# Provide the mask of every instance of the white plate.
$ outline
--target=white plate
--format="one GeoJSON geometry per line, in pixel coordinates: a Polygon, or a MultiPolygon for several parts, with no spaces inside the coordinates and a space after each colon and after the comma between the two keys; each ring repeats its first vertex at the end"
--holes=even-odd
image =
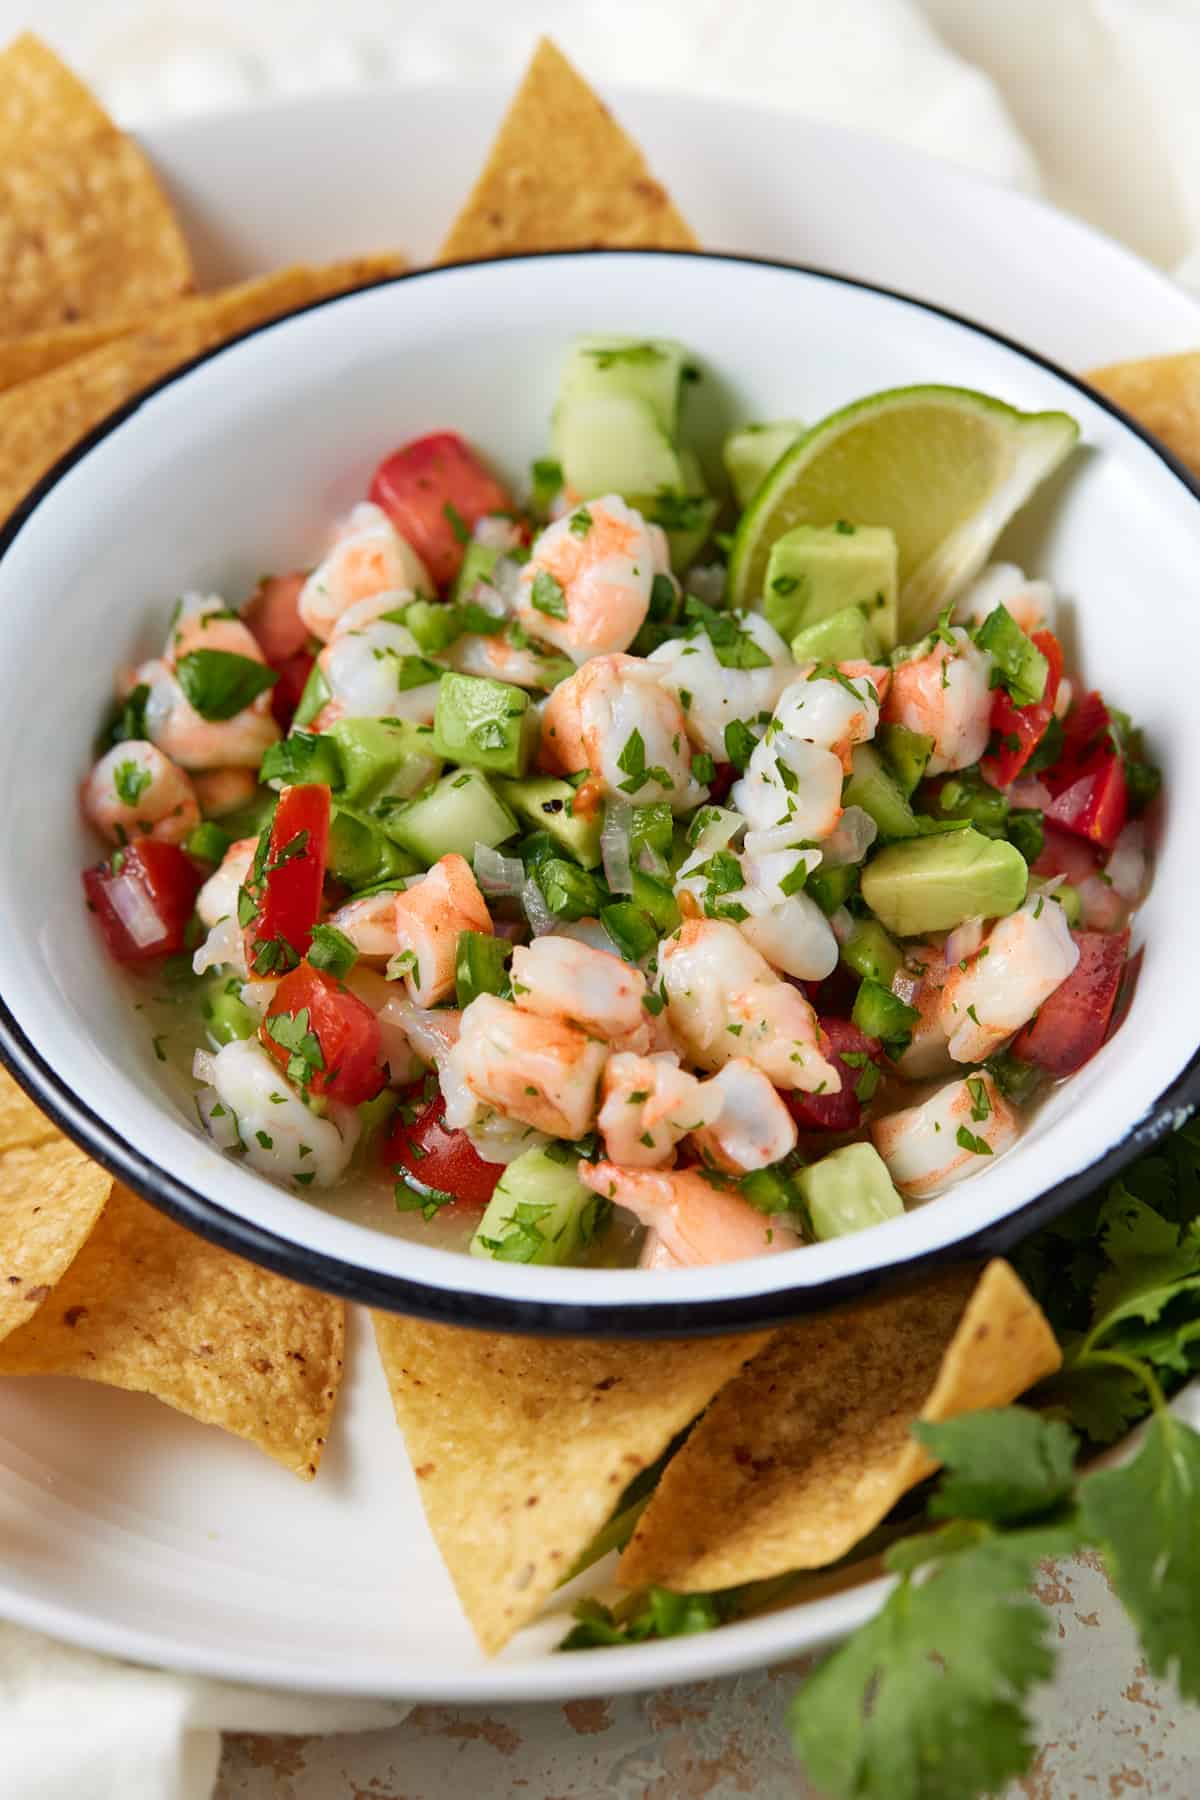
{"type": "MultiPolygon", "coordinates": [[[[319,1481],[306,1488],[240,1443],[196,1426],[149,1400],[62,1381],[0,1383],[0,1613],[95,1648],[164,1665],[294,1688],[464,1701],[561,1698],[697,1679],[812,1648],[849,1629],[877,1605],[881,1587],[868,1574],[815,1585],[805,1603],[717,1633],[589,1656],[553,1656],[569,1604],[522,1635],[491,1665],[480,1657],[425,1526],[363,1317],[356,1318],[344,1395],[319,1481]]],[[[753,108],[630,92],[619,109],[707,243],[820,265],[894,286],[965,312],[1074,367],[1200,342],[1200,307],[1126,252],[1043,207],[891,145],[753,108]]],[[[401,244],[416,258],[428,256],[477,168],[507,96],[497,90],[431,89],[289,103],[159,131],[147,140],[182,207],[208,281],[302,258],[320,259],[401,244]]]]}

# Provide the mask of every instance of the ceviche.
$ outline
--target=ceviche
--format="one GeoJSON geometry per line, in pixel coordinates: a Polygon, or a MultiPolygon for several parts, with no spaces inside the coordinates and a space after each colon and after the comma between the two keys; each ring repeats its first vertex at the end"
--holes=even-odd
{"type": "MultiPolygon", "coordinates": [[[[439,430],[388,455],[314,567],[266,577],[240,610],[221,595],[185,594],[156,657],[122,674],[103,752],[82,786],[83,814],[110,850],[82,879],[108,953],[132,973],[160,1057],[190,1088],[202,1127],[231,1155],[313,1199],[501,1260],[685,1266],[781,1252],[886,1220],[968,1178],[1012,1145],[1043,1084],[1071,1076],[1100,1048],[1119,1010],[1133,915],[1149,881],[1144,822],[1159,779],[1130,720],[1065,667],[1051,586],[997,563],[960,584],[925,635],[906,643],[896,531],[883,516],[801,521],[774,536],[749,604],[731,606],[722,515],[679,431],[680,396],[697,373],[678,344],[585,339],[568,356],[549,459],[518,498],[459,435],[439,430]]],[[[787,422],[735,432],[724,456],[745,513],[803,436],[787,422]]]]}

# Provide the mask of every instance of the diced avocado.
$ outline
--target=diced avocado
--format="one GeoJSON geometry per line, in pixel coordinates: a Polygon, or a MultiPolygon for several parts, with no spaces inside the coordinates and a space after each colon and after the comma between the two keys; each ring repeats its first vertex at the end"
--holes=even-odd
{"type": "Polygon", "coordinates": [[[674,437],[678,428],[682,386],[688,364],[688,351],[676,340],[639,338],[620,334],[593,334],[579,337],[572,345],[563,366],[559,390],[560,406],[598,396],[617,395],[637,400],[645,406],[667,436],[674,437]]]}
{"type": "Polygon", "coordinates": [[[881,839],[886,841],[916,837],[918,828],[911,806],[888,771],[878,753],[869,744],[861,744],[853,750],[851,774],[844,783],[843,800],[845,805],[857,805],[869,814],[878,828],[881,839]]]}
{"type": "Polygon", "coordinates": [[[830,614],[799,631],[791,641],[791,653],[798,664],[812,661],[836,663],[851,661],[877,662],[883,656],[883,647],[875,630],[859,607],[851,606],[830,614]]]}
{"type": "Polygon", "coordinates": [[[795,1179],[806,1204],[813,1234],[820,1241],[864,1229],[903,1215],[904,1207],[884,1162],[872,1145],[858,1142],[834,1151],[797,1173],[795,1179]]]}
{"type": "Polygon", "coordinates": [[[519,780],[498,780],[495,785],[501,797],[519,818],[527,821],[537,830],[545,830],[585,868],[595,868],[601,861],[600,839],[601,819],[598,809],[590,818],[578,817],[573,810],[575,791],[566,781],[550,776],[528,776],[519,780]]]}
{"type": "Polygon", "coordinates": [[[428,789],[389,813],[382,826],[393,840],[429,867],[444,855],[455,851],[470,861],[477,841],[493,848],[515,835],[519,827],[511,811],[498,797],[485,777],[473,769],[451,771],[428,789]]]}
{"type": "Polygon", "coordinates": [[[446,672],[441,678],[434,721],[433,746],[438,754],[455,763],[510,777],[523,776],[537,743],[537,717],[523,688],[485,677],[446,672]]]}
{"type": "MultiPolygon", "coordinates": [[[[383,617],[402,625],[410,632],[422,654],[432,657],[441,654],[462,635],[463,628],[457,605],[421,598],[409,602],[383,617]]],[[[471,551],[482,547],[473,542],[468,547],[465,557],[470,558],[471,551]]]]}
{"type": "Polygon", "coordinates": [[[576,1157],[563,1145],[528,1150],[507,1166],[481,1218],[469,1247],[471,1254],[503,1261],[546,1264],[574,1263],[609,1221],[611,1205],[583,1185],[576,1173],[576,1157]]]}
{"type": "Polygon", "coordinates": [[[969,827],[943,835],[925,837],[887,847],[870,860],[860,876],[863,899],[885,927],[900,937],[919,936],[934,931],[949,930],[970,917],[1002,917],[1018,909],[1025,896],[1029,870],[1019,851],[1010,843],[989,838],[969,827]]]}
{"type": "Polygon", "coordinates": [[[330,735],[312,733],[301,728],[292,730],[289,736],[270,746],[264,755],[258,778],[265,783],[277,783],[280,787],[301,783],[320,783],[339,790],[343,784],[343,771],[337,744],[330,735]]]}
{"type": "Polygon", "coordinates": [[[334,805],[327,852],[328,873],[354,891],[420,871],[420,864],[386,834],[377,821],[343,805],[340,800],[334,805]]]}
{"type": "Polygon", "coordinates": [[[435,750],[430,730],[408,720],[383,720],[371,718],[350,718],[336,721],[318,742],[332,740],[340,760],[342,779],[340,794],[350,805],[369,809],[384,799],[407,799],[427,786],[442,771],[443,759],[435,750]]]}
{"type": "Polygon", "coordinates": [[[293,727],[304,728],[310,725],[331,697],[331,690],[318,662],[314,661],[292,721],[293,727]]]}
{"type": "Polygon", "coordinates": [[[773,422],[750,424],[730,434],[723,445],[722,456],[739,508],[746,509],[766,475],[783,454],[804,433],[804,426],[797,420],[782,420],[773,422]]]}
{"type": "Polygon", "coordinates": [[[257,1015],[245,1005],[240,996],[240,981],[234,977],[214,975],[205,982],[202,1001],[202,1014],[208,1036],[219,1048],[238,1039],[248,1039],[256,1034],[259,1022],[257,1015]]]}
{"type": "Polygon", "coordinates": [[[904,965],[904,955],[900,947],[885,929],[874,919],[855,920],[853,933],[841,947],[841,959],[859,978],[869,978],[890,990],[895,976],[904,965]]]}
{"type": "Polygon", "coordinates": [[[452,591],[452,600],[457,603],[470,599],[478,583],[490,581],[501,554],[500,548],[472,539],[466,547],[462,563],[452,591]]]}
{"type": "Polygon", "coordinates": [[[898,564],[896,540],[889,528],[840,522],[831,526],[798,525],[778,538],[771,548],[764,585],[763,611],[769,622],[787,639],[825,616],[855,605],[864,613],[885,649],[895,644],[897,625],[898,564]]]}
{"type": "Polygon", "coordinates": [[[819,867],[809,875],[804,889],[828,917],[837,911],[855,892],[859,884],[859,870],[855,865],[845,864],[827,868],[819,867]]]}
{"type": "Polygon", "coordinates": [[[911,730],[902,724],[890,723],[881,725],[877,734],[876,742],[885,762],[897,785],[906,798],[910,799],[923,776],[933,750],[933,738],[911,730]]]}

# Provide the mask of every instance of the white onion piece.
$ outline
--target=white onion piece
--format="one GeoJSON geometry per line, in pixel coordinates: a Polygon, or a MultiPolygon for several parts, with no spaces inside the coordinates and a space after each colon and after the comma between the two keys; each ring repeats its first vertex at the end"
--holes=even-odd
{"type": "Polygon", "coordinates": [[[560,922],[557,927],[557,935],[610,954],[615,953],[613,940],[599,919],[595,918],[583,918],[569,923],[560,922]]]}
{"type": "Polygon", "coordinates": [[[214,1068],[215,1058],[211,1053],[202,1049],[197,1049],[194,1053],[191,1070],[192,1078],[210,1087],[214,1079],[214,1068]]]}
{"type": "Polygon", "coordinates": [[[484,897],[516,897],[521,895],[526,880],[524,866],[519,858],[506,857],[492,847],[476,842],[472,858],[475,876],[484,897]]]}
{"type": "Polygon", "coordinates": [[[473,536],[475,541],[487,547],[507,551],[517,548],[522,540],[520,528],[515,521],[502,514],[491,514],[480,517],[474,525],[473,536]]]}
{"type": "Polygon", "coordinates": [[[540,888],[535,880],[531,876],[521,889],[521,903],[534,936],[538,937],[553,933],[557,930],[558,922],[547,906],[540,888]]]}
{"type": "Polygon", "coordinates": [[[192,964],[193,972],[198,976],[215,967],[231,967],[239,974],[247,973],[243,932],[235,916],[228,915],[213,926],[194,954],[192,964]]]}
{"type": "Polygon", "coordinates": [[[216,1110],[221,1104],[218,1094],[211,1086],[196,1096],[197,1111],[206,1130],[220,1149],[225,1150],[240,1148],[241,1143],[236,1117],[227,1106],[223,1106],[220,1112],[216,1110]]]}
{"type": "Polygon", "coordinates": [[[428,1009],[419,1007],[410,1001],[398,1000],[389,1010],[391,1015],[403,1028],[412,1047],[425,1061],[440,1064],[457,1042],[461,1026],[461,1012],[449,1009],[428,1009]]]}
{"type": "Polygon", "coordinates": [[[631,836],[633,808],[625,801],[612,801],[607,806],[600,841],[604,874],[609,887],[614,893],[631,894],[633,890],[631,836]]]}
{"type": "Polygon", "coordinates": [[[829,924],[839,945],[845,945],[854,934],[857,927],[855,920],[846,907],[841,906],[829,917],[829,924]]]}
{"type": "Polygon", "coordinates": [[[467,1135],[481,1160],[494,1164],[507,1165],[528,1150],[542,1147],[551,1141],[549,1137],[522,1122],[494,1112],[485,1112],[465,1127],[467,1135]]]}
{"type": "Polygon", "coordinates": [[[1053,798],[1048,789],[1036,776],[1019,778],[1008,787],[1007,794],[1012,807],[1023,810],[1044,810],[1051,806],[1053,798]]]}
{"type": "Polygon", "coordinates": [[[511,611],[518,596],[522,569],[522,565],[510,557],[506,556],[499,558],[493,569],[489,585],[498,597],[505,611],[511,611]]]}
{"type": "Polygon", "coordinates": [[[864,809],[853,805],[844,810],[834,830],[822,843],[822,866],[831,867],[860,863],[874,842],[878,832],[877,824],[864,809]]]}
{"type": "Polygon", "coordinates": [[[106,897],[132,941],[140,949],[162,940],[164,933],[163,922],[140,883],[128,874],[120,874],[109,881],[106,897]]]}
{"type": "Polygon", "coordinates": [[[1125,901],[1136,905],[1144,889],[1146,871],[1145,836],[1144,827],[1135,821],[1123,829],[1107,862],[1105,871],[1114,890],[1125,901]]]}
{"type": "Polygon", "coordinates": [[[973,956],[983,942],[984,924],[982,917],[972,917],[963,921],[951,931],[945,942],[944,954],[947,965],[957,964],[973,956]]]}

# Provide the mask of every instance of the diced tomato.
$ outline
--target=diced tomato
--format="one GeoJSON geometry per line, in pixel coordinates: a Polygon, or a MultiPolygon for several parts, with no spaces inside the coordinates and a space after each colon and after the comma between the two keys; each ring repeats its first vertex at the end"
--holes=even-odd
{"type": "Polygon", "coordinates": [[[272,714],[276,722],[285,733],[289,730],[315,661],[314,656],[307,650],[301,650],[274,665],[279,677],[271,691],[272,714]]]}
{"type": "Polygon", "coordinates": [[[859,1129],[862,1119],[864,1103],[857,1098],[856,1089],[869,1073],[868,1063],[879,1064],[882,1054],[879,1041],[865,1035],[846,1018],[821,1017],[821,1030],[828,1042],[828,1058],[838,1070],[842,1085],[838,1093],[807,1094],[792,1090],[783,1096],[800,1130],[847,1132],[859,1129]],[[844,1060],[847,1054],[855,1059],[852,1064],[844,1060]]]}
{"type": "Polygon", "coordinates": [[[266,661],[273,667],[280,668],[289,658],[307,647],[309,635],[298,610],[299,597],[307,579],[303,572],[263,577],[243,614],[244,621],[255,637],[266,661]]]}
{"type": "Polygon", "coordinates": [[[277,974],[290,958],[280,942],[296,957],[304,957],[310,945],[313,926],[320,916],[331,816],[330,788],[316,783],[296,785],[283,790],[275,813],[256,916],[247,927],[247,960],[256,974],[277,974]]]}
{"type": "Polygon", "coordinates": [[[1081,697],[1065,718],[1063,750],[1057,762],[1041,776],[1052,800],[1044,809],[1046,818],[1066,830],[1109,849],[1114,845],[1127,817],[1128,799],[1123,759],[1112,741],[1109,713],[1100,693],[1092,691],[1081,697]]]}
{"type": "Polygon", "coordinates": [[[148,839],[140,840],[82,874],[87,905],[95,915],[110,954],[121,963],[142,963],[183,950],[185,932],[203,876],[178,846],[148,839]]]}
{"type": "Polygon", "coordinates": [[[713,780],[708,784],[709,790],[708,803],[716,805],[724,805],[734,781],[738,779],[738,771],[732,763],[719,763],[715,765],[713,780]]]}
{"type": "Polygon", "coordinates": [[[1013,1055],[1059,1077],[1071,1075],[1083,1066],[1103,1044],[1111,1019],[1127,957],[1130,934],[1128,928],[1118,934],[1073,931],[1072,935],[1081,952],[1075,970],[1040,1007],[1036,1017],[1022,1029],[1012,1045],[1013,1055]]]}
{"type": "Polygon", "coordinates": [[[982,759],[981,768],[986,779],[996,787],[1006,787],[1017,777],[1044,736],[1052,717],[1063,670],[1063,652],[1054,633],[1044,630],[1032,634],[1032,641],[1047,659],[1048,673],[1042,700],[1028,705],[1016,706],[1004,688],[997,689],[992,705],[991,730],[999,748],[982,759]]]}
{"type": "Polygon", "coordinates": [[[423,1101],[424,1089],[419,1085],[405,1093],[385,1139],[382,1152],[385,1165],[400,1179],[410,1175],[419,1186],[451,1194],[464,1206],[481,1208],[486,1206],[503,1172],[503,1166],[482,1160],[464,1131],[447,1128],[444,1123],[444,1099],[438,1091],[410,1124],[404,1116],[423,1101]]]}
{"type": "Polygon", "coordinates": [[[465,541],[478,519],[492,513],[512,511],[514,502],[507,489],[491,475],[471,447],[454,432],[440,432],[423,437],[390,454],[377,468],[368,496],[386,512],[399,532],[424,561],[433,580],[443,589],[455,579],[464,557],[465,541]]]}
{"type": "Polygon", "coordinates": [[[1034,874],[1044,877],[1063,876],[1067,882],[1077,887],[1098,871],[1103,859],[1100,850],[1085,840],[1047,822],[1043,848],[1032,867],[1034,874]]]}
{"type": "MultiPolygon", "coordinates": [[[[353,1105],[375,1098],[387,1081],[382,1062],[381,1030],[375,1012],[334,977],[303,962],[280,980],[259,1033],[264,1047],[283,1068],[303,1069],[303,1079],[297,1082],[310,1093],[353,1105]],[[313,1034],[319,1047],[319,1062],[289,1042],[281,1043],[272,1030],[272,1022],[285,1017],[303,1024],[304,1032],[313,1034]]],[[[303,1038],[303,1033],[287,1032],[286,1039],[303,1038]]]]}

